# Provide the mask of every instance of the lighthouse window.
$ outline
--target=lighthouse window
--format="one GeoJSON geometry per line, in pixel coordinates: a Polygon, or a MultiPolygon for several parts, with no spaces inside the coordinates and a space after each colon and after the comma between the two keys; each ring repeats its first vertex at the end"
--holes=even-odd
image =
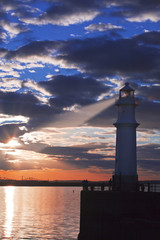
{"type": "Polygon", "coordinates": [[[121,98],[125,98],[132,97],[133,99],[134,95],[134,91],[130,91],[124,90],[120,92],[120,96],[121,98]]]}
{"type": "Polygon", "coordinates": [[[123,91],[123,96],[121,97],[129,97],[130,96],[130,92],[126,91],[124,93],[123,91]]]}

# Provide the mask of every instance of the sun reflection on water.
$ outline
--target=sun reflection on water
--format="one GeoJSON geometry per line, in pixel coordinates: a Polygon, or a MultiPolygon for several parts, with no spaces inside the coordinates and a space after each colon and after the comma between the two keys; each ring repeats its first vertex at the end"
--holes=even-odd
{"type": "Polygon", "coordinates": [[[13,186],[7,186],[9,187],[5,187],[5,202],[6,206],[5,215],[5,225],[4,223],[5,231],[5,236],[6,238],[10,238],[11,236],[12,231],[12,227],[14,212],[14,195],[15,187],[13,186]]]}

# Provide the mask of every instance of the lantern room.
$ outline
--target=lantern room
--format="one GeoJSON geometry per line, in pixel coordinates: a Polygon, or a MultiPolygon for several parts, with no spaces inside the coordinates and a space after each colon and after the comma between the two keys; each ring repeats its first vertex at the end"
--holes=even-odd
{"type": "Polygon", "coordinates": [[[128,82],[126,82],[124,87],[121,89],[120,90],[119,94],[119,98],[129,98],[127,97],[131,98],[134,98],[134,90],[130,87],[128,82]]]}

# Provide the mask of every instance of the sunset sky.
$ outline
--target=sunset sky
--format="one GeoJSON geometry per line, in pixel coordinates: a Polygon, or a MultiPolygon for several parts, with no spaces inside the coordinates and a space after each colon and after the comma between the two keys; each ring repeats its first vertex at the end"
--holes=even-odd
{"type": "Polygon", "coordinates": [[[80,179],[97,180],[108,180],[114,172],[115,146],[115,129],[113,125],[117,117],[117,110],[114,104],[119,90],[127,81],[134,88],[140,105],[136,108],[136,118],[140,125],[137,130],[137,141],[138,145],[137,152],[139,179],[160,179],[160,52],[160,0],[154,0],[54,0],[0,0],[0,170],[0,178],[26,179],[31,178],[37,179],[62,180],[80,179]]]}

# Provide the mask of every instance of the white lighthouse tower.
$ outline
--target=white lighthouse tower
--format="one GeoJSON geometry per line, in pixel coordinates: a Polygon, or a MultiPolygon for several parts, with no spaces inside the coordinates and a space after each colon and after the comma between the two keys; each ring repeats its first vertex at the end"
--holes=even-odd
{"type": "Polygon", "coordinates": [[[137,168],[136,145],[136,129],[139,124],[136,122],[135,115],[135,108],[137,104],[136,103],[134,95],[134,91],[129,85],[129,83],[125,83],[125,86],[121,89],[120,90],[119,94],[119,98],[116,102],[116,106],[118,106],[118,118],[115,124],[113,125],[117,128],[116,139],[116,150],[115,169],[115,173],[113,177],[115,188],[119,188],[119,189],[128,191],[132,191],[136,190],[137,183],[138,181],[137,168]]]}

